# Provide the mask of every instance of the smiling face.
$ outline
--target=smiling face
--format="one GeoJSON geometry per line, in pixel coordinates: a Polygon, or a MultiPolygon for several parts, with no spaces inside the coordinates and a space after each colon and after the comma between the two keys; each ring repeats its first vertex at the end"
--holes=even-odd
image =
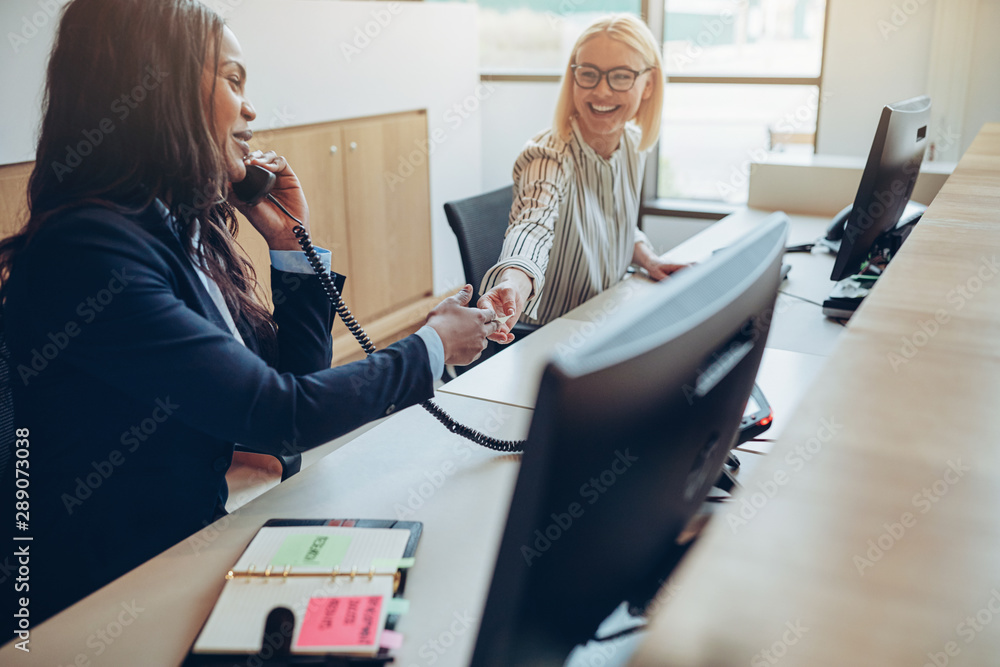
{"type": "MultiPolygon", "coordinates": [[[[623,92],[611,90],[604,75],[595,88],[586,89],[573,82],[573,97],[579,127],[584,140],[603,157],[607,158],[617,149],[626,122],[635,117],[641,103],[652,95],[652,72],[648,71],[638,77],[631,90],[623,92]]],[[[647,66],[640,54],[629,46],[604,34],[600,34],[580,46],[573,62],[578,65],[590,65],[604,71],[619,67],[626,67],[635,71],[643,71],[647,66]]]]}
{"type": "Polygon", "coordinates": [[[246,174],[246,168],[242,158],[250,152],[248,142],[253,134],[247,124],[257,116],[244,91],[246,74],[241,47],[230,28],[224,27],[217,63],[206,63],[202,78],[202,97],[206,104],[205,114],[211,114],[210,121],[224,157],[229,181],[234,182],[242,180],[246,174]]]}

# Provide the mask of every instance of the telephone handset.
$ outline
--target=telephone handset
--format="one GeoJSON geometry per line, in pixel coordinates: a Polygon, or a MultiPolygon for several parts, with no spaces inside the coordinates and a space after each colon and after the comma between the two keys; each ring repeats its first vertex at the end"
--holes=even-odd
{"type": "MultiPolygon", "coordinates": [[[[301,221],[291,214],[270,192],[276,181],[275,174],[257,165],[248,165],[246,169],[247,175],[242,181],[233,184],[234,195],[249,206],[254,206],[266,198],[297,224],[292,231],[318,278],[323,289],[341,319],[367,354],[374,354],[376,348],[344,303],[340,293],[329,273],[323,266],[301,221]]],[[[429,399],[420,404],[450,431],[492,450],[504,452],[521,452],[525,441],[495,439],[467,426],[458,423],[433,401],[429,399]]]]}
{"type": "Polygon", "coordinates": [[[236,197],[249,206],[254,206],[261,202],[272,190],[277,180],[274,173],[257,165],[247,165],[246,170],[246,175],[243,180],[232,184],[233,190],[236,197]]]}

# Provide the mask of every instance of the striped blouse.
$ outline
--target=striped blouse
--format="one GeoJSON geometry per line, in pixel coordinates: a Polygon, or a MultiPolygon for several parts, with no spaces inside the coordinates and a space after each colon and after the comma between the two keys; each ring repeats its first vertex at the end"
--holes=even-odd
{"type": "Polygon", "coordinates": [[[544,325],[620,281],[631,263],[635,243],[649,240],[637,227],[642,179],[647,154],[638,150],[642,131],[632,123],[627,123],[619,148],[606,160],[585,143],[574,118],[570,140],[564,141],[552,130],[541,133],[529,141],[515,163],[513,171],[514,199],[499,261],[484,276],[480,293],[485,293],[497,283],[503,270],[508,267],[521,268],[533,278],[534,287],[520,320],[544,325]]]}

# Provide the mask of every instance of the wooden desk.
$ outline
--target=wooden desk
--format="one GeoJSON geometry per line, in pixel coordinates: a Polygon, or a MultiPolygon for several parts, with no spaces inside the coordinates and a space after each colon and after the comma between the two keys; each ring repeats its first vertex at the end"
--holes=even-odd
{"type": "Polygon", "coordinates": [[[596,329],[596,325],[583,321],[557,319],[536,331],[522,341],[518,341],[485,361],[442,386],[439,391],[456,395],[466,396],[529,409],[534,407],[542,374],[546,363],[561,346],[573,346],[575,341],[584,342],[596,329]]]}
{"type": "Polygon", "coordinates": [[[851,321],[823,374],[759,471],[766,478],[783,471],[787,482],[744,524],[717,516],[671,581],[671,594],[632,663],[636,665],[819,665],[996,665],[1000,659],[1000,419],[1000,269],[993,256],[1000,247],[1000,123],[985,126],[871,295],[851,321]],[[794,451],[812,439],[814,452],[808,462],[794,451]]]}
{"type": "MultiPolygon", "coordinates": [[[[431,417],[415,406],[398,414],[237,511],[125,575],[32,630],[29,660],[10,643],[0,648],[0,664],[93,665],[176,665],[182,660],[222,589],[223,577],[259,527],[269,518],[352,517],[417,519],[425,522],[425,532],[405,590],[414,607],[397,628],[407,639],[396,655],[396,665],[461,666],[470,660],[520,458],[479,448],[442,429],[431,417]]],[[[502,439],[525,438],[544,352],[593,322],[566,318],[535,333],[532,337],[484,364],[476,372],[506,357],[508,366],[492,379],[494,388],[506,384],[507,397],[491,401],[439,392],[440,404],[462,422],[502,439]]],[[[792,373],[812,379],[823,358],[779,350],[767,350],[767,365],[775,368],[775,377],[792,373]]],[[[791,412],[791,401],[803,392],[767,390],[780,414],[791,412]],[[787,411],[777,401],[789,401],[787,411]]],[[[749,478],[761,458],[748,454],[740,478],[749,478]]],[[[821,320],[817,307],[811,305],[813,316],[821,320]]],[[[752,223],[738,218],[729,225],[752,223]]]]}
{"type": "MultiPolygon", "coordinates": [[[[582,322],[558,319],[522,341],[441,387],[438,394],[449,394],[507,405],[532,409],[537,396],[538,386],[544,367],[557,345],[569,345],[569,341],[585,339],[580,330],[582,322]],[[544,331],[548,335],[535,337],[544,331]]],[[[825,357],[766,347],[758,374],[757,381],[774,411],[775,418],[771,428],[761,437],[775,440],[790,421],[801,399],[809,390],[826,361],[825,357]]]]}
{"type": "MultiPolygon", "coordinates": [[[[10,642],[0,650],[0,665],[67,665],[164,666],[180,664],[221,592],[225,574],[260,526],[269,518],[401,518],[426,522],[415,566],[408,574],[406,598],[420,602],[396,627],[407,639],[396,654],[396,666],[427,665],[432,655],[437,666],[466,665],[470,659],[519,464],[519,457],[487,451],[448,432],[420,407],[404,410],[235,512],[140,566],[32,630],[30,655],[14,649],[10,642]],[[137,610],[122,628],[120,614],[126,609],[137,610]]],[[[500,438],[525,438],[531,411],[455,396],[441,395],[438,403],[473,427],[500,438]]]]}
{"type": "MultiPolygon", "coordinates": [[[[793,267],[786,280],[782,283],[767,346],[826,357],[831,353],[842,331],[842,326],[824,317],[820,305],[835,284],[828,279],[834,265],[834,256],[826,253],[814,254],[788,254],[784,261],[793,267]]],[[[764,221],[772,212],[753,209],[743,209],[718,222],[665,254],[664,259],[679,263],[703,261],[716,250],[730,245],[764,221]]],[[[642,275],[636,274],[567,313],[561,319],[587,321],[596,323],[613,316],[624,303],[641,297],[656,284],[642,275]]],[[[830,220],[825,217],[790,215],[789,246],[810,242],[823,235],[830,220]]]]}
{"type": "MultiPolygon", "coordinates": [[[[794,266],[788,279],[782,284],[758,381],[779,417],[769,433],[779,433],[802,393],[819,371],[824,357],[832,351],[845,328],[823,317],[819,304],[834,284],[828,279],[835,259],[831,254],[792,254],[786,260],[794,266]]],[[[626,279],[508,348],[443,386],[440,391],[529,409],[534,407],[539,383],[546,361],[562,351],[578,348],[606,322],[614,319],[621,309],[635,300],[646,298],[658,285],[642,275],[633,274],[626,279]]],[[[702,261],[718,249],[728,246],[763,222],[771,213],[763,211],[746,209],[727,217],[664,255],[668,259],[679,262],[702,261]]],[[[812,241],[824,232],[829,219],[809,216],[791,216],[790,245],[812,241]]]]}

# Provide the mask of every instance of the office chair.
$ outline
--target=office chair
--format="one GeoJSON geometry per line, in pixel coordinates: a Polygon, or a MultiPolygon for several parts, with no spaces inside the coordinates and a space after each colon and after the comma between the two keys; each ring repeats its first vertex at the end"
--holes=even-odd
{"type": "MultiPolygon", "coordinates": [[[[501,251],[513,200],[513,184],[487,193],[461,200],[445,203],[444,207],[447,219],[458,241],[466,282],[474,286],[471,304],[475,305],[480,297],[480,285],[485,274],[497,261],[501,251]]],[[[476,362],[467,366],[456,368],[456,372],[462,372],[481,362],[496,352],[501,347],[491,340],[487,348],[476,362]]],[[[512,329],[516,341],[536,330],[539,326],[518,322],[512,329]]]]}

